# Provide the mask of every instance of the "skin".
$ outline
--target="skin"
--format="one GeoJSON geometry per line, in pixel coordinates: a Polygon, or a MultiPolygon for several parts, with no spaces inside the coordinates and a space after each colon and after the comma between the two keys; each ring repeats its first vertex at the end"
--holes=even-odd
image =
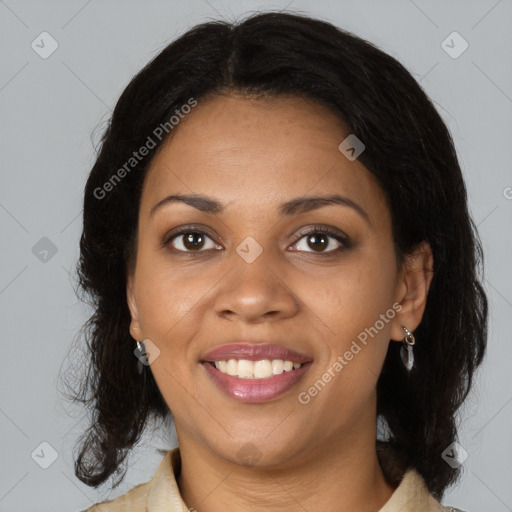
{"type": "Polygon", "coordinates": [[[383,193],[369,171],[357,160],[349,161],[337,148],[350,132],[328,108],[303,98],[253,99],[232,94],[202,100],[180,124],[153,160],[145,180],[140,205],[136,264],[127,279],[128,302],[132,318],[130,333],[137,340],[150,339],[161,351],[150,368],[175,420],[182,461],[178,484],[185,503],[201,512],[248,511],[378,511],[395,491],[383,475],[376,454],[376,383],[390,342],[403,340],[403,326],[414,332],[424,312],[433,263],[431,248],[425,243],[398,269],[392,241],[390,212],[383,193]],[[242,339],[276,342],[311,356],[314,362],[299,384],[279,398],[263,403],[242,403],[226,395],[212,383],[199,359],[212,348],[242,339]],[[298,402],[297,394],[311,387],[360,334],[396,303],[402,308],[306,406],[298,402]],[[328,196],[334,193],[347,197],[364,209],[368,219],[349,206],[331,205],[289,216],[279,216],[278,205],[298,196],[328,196]],[[185,203],[170,202],[150,216],[150,209],[169,194],[195,194],[213,197],[225,207],[223,213],[205,213],[185,203]],[[337,253],[330,250],[344,245],[329,237],[320,249],[298,233],[314,225],[328,226],[349,236],[352,245],[337,253]],[[195,223],[208,234],[199,250],[183,245],[183,235],[164,245],[170,229],[195,223]],[[235,250],[247,236],[254,238],[264,251],[254,262],[248,264],[235,250]],[[237,453],[244,447],[257,454],[251,464],[243,461],[237,453]]]}

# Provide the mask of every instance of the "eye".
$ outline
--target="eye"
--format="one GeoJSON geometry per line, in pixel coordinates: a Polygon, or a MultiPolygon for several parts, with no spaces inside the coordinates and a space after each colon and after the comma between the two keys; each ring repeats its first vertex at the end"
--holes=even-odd
{"type": "Polygon", "coordinates": [[[347,236],[341,233],[325,227],[316,227],[300,233],[301,237],[299,239],[294,245],[295,249],[299,251],[310,252],[315,252],[320,254],[327,253],[332,253],[344,250],[350,247],[350,242],[347,236]]]}
{"type": "Polygon", "coordinates": [[[172,236],[168,237],[165,243],[170,244],[177,250],[181,252],[202,252],[206,250],[220,248],[206,233],[188,228],[175,233],[172,236]]]}
{"type": "MultiPolygon", "coordinates": [[[[351,245],[349,237],[340,231],[323,226],[308,229],[299,233],[299,237],[292,247],[299,252],[307,252],[321,254],[331,254],[348,249],[351,245]]],[[[168,247],[169,243],[177,252],[186,253],[195,253],[205,252],[209,250],[221,250],[223,247],[215,242],[208,234],[201,230],[190,226],[176,230],[166,237],[163,245],[168,247]]]]}

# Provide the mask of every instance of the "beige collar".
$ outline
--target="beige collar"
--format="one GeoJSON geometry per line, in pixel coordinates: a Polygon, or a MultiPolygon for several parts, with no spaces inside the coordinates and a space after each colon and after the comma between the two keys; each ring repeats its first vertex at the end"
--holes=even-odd
{"type": "Polygon", "coordinates": [[[168,451],[158,468],[152,479],[148,484],[150,485],[147,497],[147,512],[188,512],[189,510],[181,497],[175,475],[179,474],[181,466],[179,447],[168,451]]]}

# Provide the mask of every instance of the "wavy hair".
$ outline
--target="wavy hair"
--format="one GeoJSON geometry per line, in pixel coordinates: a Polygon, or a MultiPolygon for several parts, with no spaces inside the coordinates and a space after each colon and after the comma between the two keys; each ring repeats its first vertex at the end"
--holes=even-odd
{"type": "MultiPolygon", "coordinates": [[[[334,112],[367,147],[359,159],[379,182],[391,212],[394,247],[399,265],[423,240],[431,244],[434,260],[433,277],[422,322],[416,330],[416,365],[409,375],[400,364],[399,343],[391,343],[377,385],[377,415],[387,426],[387,443],[407,465],[419,471],[432,494],[440,500],[446,488],[456,481],[460,468],[453,468],[442,459],[441,454],[457,437],[456,412],[469,393],[475,371],[484,358],[487,340],[488,306],[480,275],[483,254],[477,231],[468,211],[466,189],[451,135],[431,100],[402,64],[367,41],[322,20],[295,13],[264,12],[237,22],[214,21],[197,25],[162,50],[128,84],[117,103],[101,139],[95,161],[84,188],[83,223],[77,272],[80,290],[92,306],[94,312],[80,332],[86,340],[87,363],[74,398],[87,406],[92,414],[90,425],[76,444],[75,475],[87,485],[97,487],[118,472],[152,418],[169,419],[171,414],[148,367],[141,377],[133,351],[136,345],[129,332],[130,318],[126,294],[127,271],[135,262],[138,210],[145,173],[167,134],[119,180],[112,182],[113,176],[151,136],[193,97],[199,102],[211,95],[234,93],[259,97],[299,96],[320,102],[334,112]]],[[[126,469],[114,486],[124,478],[126,469]]]]}

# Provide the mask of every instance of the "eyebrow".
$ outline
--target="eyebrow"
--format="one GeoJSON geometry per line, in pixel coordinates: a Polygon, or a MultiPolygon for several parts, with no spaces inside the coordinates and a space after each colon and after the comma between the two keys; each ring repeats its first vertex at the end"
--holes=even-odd
{"type": "MultiPolygon", "coordinates": [[[[295,198],[283,203],[279,207],[279,214],[282,216],[291,216],[315,210],[328,205],[337,205],[349,207],[358,213],[371,225],[369,216],[361,206],[352,200],[338,194],[326,196],[304,196],[295,198]]],[[[177,194],[167,196],[154,205],[150,210],[149,217],[153,216],[157,210],[168,204],[179,202],[184,203],[197,209],[202,212],[212,214],[218,214],[224,211],[223,205],[215,199],[202,195],[190,195],[177,194]]]]}

